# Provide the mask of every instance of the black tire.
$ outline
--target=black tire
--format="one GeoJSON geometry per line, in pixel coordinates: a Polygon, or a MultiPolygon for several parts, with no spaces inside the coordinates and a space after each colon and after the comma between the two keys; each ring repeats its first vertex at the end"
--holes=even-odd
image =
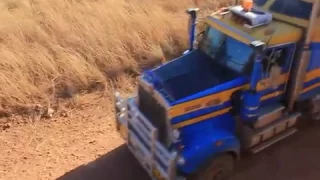
{"type": "Polygon", "coordinates": [[[191,175],[186,179],[189,180],[229,180],[233,174],[234,170],[234,159],[231,155],[225,154],[223,154],[213,159],[211,163],[206,167],[204,169],[193,175],[191,175]]]}

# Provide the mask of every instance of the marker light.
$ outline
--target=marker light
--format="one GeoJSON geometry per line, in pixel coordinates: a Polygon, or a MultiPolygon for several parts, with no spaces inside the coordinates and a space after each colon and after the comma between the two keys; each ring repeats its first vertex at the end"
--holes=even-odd
{"type": "Polygon", "coordinates": [[[180,134],[179,130],[175,129],[173,131],[174,142],[179,142],[180,134]]]}
{"type": "Polygon", "coordinates": [[[245,11],[250,11],[253,7],[253,0],[243,0],[243,7],[245,11]]]}
{"type": "Polygon", "coordinates": [[[180,165],[184,165],[186,162],[183,156],[179,155],[178,157],[177,164],[180,165]]]}

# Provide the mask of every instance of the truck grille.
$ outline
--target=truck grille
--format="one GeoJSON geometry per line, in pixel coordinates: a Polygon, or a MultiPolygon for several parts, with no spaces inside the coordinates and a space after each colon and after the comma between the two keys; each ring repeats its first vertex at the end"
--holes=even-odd
{"type": "Polygon", "coordinates": [[[158,140],[164,145],[166,145],[167,138],[168,134],[167,134],[166,113],[166,109],[153,97],[151,93],[147,92],[141,85],[139,85],[138,90],[139,102],[138,107],[139,105],[139,109],[143,114],[158,130],[158,140]]]}

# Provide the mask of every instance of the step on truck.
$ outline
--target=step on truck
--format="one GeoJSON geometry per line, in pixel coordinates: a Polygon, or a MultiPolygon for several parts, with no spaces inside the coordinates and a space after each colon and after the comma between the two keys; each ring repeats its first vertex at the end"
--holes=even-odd
{"type": "Polygon", "coordinates": [[[198,8],[188,9],[189,19],[189,48],[179,57],[157,67],[143,72],[138,81],[137,93],[130,98],[122,98],[117,91],[115,95],[116,122],[118,131],[126,142],[129,149],[152,179],[157,180],[193,179],[208,180],[227,180],[232,176],[235,162],[248,153],[257,153],[270,146],[294,134],[298,130],[297,123],[302,115],[311,114],[315,119],[319,118],[320,105],[320,0],[257,0],[235,3],[229,7],[223,8],[200,21],[197,17],[198,8]]]}

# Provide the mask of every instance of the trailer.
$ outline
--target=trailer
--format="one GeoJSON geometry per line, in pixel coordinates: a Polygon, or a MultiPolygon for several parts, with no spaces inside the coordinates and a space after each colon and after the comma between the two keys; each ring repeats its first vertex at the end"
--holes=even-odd
{"type": "Polygon", "coordinates": [[[186,10],[190,17],[189,24],[189,49],[181,56],[153,69],[144,72],[140,77],[136,94],[129,98],[122,98],[118,92],[115,93],[115,104],[117,129],[126,142],[127,146],[152,179],[159,180],[191,179],[212,180],[226,180],[233,176],[235,161],[240,160],[247,153],[257,153],[294,134],[298,131],[297,122],[305,115],[319,119],[320,110],[320,0],[257,0],[253,1],[244,1],[222,9],[205,18],[202,28],[197,28],[197,13],[199,9],[193,8],[186,10]]]}

